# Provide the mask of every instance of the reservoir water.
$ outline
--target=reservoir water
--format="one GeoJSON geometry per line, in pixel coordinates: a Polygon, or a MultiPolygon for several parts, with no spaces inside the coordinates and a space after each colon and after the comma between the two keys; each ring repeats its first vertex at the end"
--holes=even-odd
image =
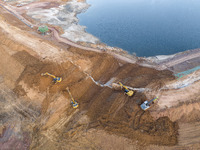
{"type": "Polygon", "coordinates": [[[190,49],[200,48],[200,0],[87,0],[87,3],[91,4],[91,7],[84,13],[78,15],[79,21],[80,24],[86,26],[86,31],[90,33],[99,38],[101,42],[105,43],[110,46],[119,47],[126,50],[130,53],[136,53],[137,56],[144,56],[167,55],[172,54],[190,49]]]}

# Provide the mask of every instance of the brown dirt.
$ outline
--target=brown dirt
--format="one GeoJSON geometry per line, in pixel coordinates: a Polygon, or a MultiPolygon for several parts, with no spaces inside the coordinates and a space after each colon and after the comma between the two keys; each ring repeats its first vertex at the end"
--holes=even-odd
{"type": "MultiPolygon", "coordinates": [[[[121,91],[116,91],[107,87],[101,87],[95,84],[86,74],[90,74],[96,82],[105,83],[112,78],[116,78],[116,82],[120,81],[128,86],[141,88],[153,86],[157,87],[161,86],[164,82],[175,79],[170,71],[160,71],[150,68],[140,66],[136,64],[129,64],[115,58],[107,54],[87,51],[72,47],[67,47],[63,53],[62,62],[56,63],[53,59],[46,60],[31,53],[33,48],[28,46],[28,44],[23,45],[14,40],[10,34],[6,35],[1,28],[0,40],[2,39],[0,45],[0,52],[4,54],[1,59],[0,68],[5,68],[0,71],[0,75],[10,81],[8,82],[3,81],[6,86],[11,85],[14,89],[14,93],[19,97],[16,101],[20,103],[20,110],[14,112],[21,117],[17,118],[13,114],[13,122],[20,125],[20,131],[25,128],[31,137],[31,149],[66,149],[66,147],[73,149],[102,149],[92,144],[92,141],[87,139],[87,132],[94,131],[99,131],[102,135],[116,136],[112,139],[118,138],[127,140],[133,142],[142,147],[144,146],[149,147],[151,144],[168,146],[177,145],[178,141],[178,132],[187,127],[192,128],[191,126],[187,125],[179,127],[178,122],[173,122],[167,117],[163,117],[153,118],[149,111],[144,112],[139,107],[142,102],[147,100],[146,96],[142,93],[137,92],[133,97],[128,97],[121,91]],[[40,73],[48,72],[63,78],[63,82],[56,84],[52,83],[52,77],[42,77],[40,73]],[[71,92],[75,99],[79,104],[79,108],[75,110],[70,106],[70,98],[65,88],[69,87],[71,92]],[[8,64],[9,68],[6,69],[5,65],[8,64]],[[26,109],[29,105],[32,109],[26,109]],[[34,116],[31,114],[39,114],[34,116]],[[26,117],[26,121],[22,120],[26,117]]],[[[15,100],[9,100],[9,107],[4,110],[16,108],[15,100]]],[[[181,134],[183,143],[187,143],[185,139],[185,135],[181,134]]],[[[26,37],[31,33],[17,32],[22,34],[26,37]]],[[[56,49],[60,46],[52,43],[52,47],[56,49]]],[[[32,35],[33,40],[37,39],[40,37],[32,35]]],[[[41,42],[47,43],[46,40],[41,39],[41,42]]],[[[9,118],[6,123],[10,123],[9,118]]],[[[11,31],[15,31],[14,27],[11,31]]]]}
{"type": "MultiPolygon", "coordinates": [[[[101,88],[94,84],[90,79],[86,79],[86,75],[76,66],[74,66],[71,62],[67,61],[61,64],[57,64],[46,61],[44,62],[32,56],[25,51],[20,51],[13,54],[12,58],[24,68],[16,83],[15,89],[14,91],[19,95],[23,96],[27,94],[25,90],[20,84],[22,81],[30,88],[35,88],[37,87],[40,93],[46,93],[47,89],[49,94],[46,98],[42,100],[41,109],[41,114],[47,113],[50,106],[51,100],[57,93],[63,93],[65,97],[69,97],[65,91],[66,86],[69,86],[73,95],[75,95],[75,99],[78,99],[80,104],[80,111],[86,111],[90,119],[89,128],[97,128],[106,130],[109,133],[113,133],[118,135],[122,135],[133,140],[139,140],[141,144],[150,144],[173,145],[177,143],[177,130],[178,128],[176,123],[172,123],[168,118],[164,117],[154,121],[148,112],[143,113],[140,109],[137,102],[138,99],[142,101],[146,99],[144,95],[140,93],[136,93],[134,97],[130,98],[126,97],[119,91],[114,91],[108,88],[101,88]],[[49,72],[58,76],[62,76],[64,81],[54,86],[50,77],[41,77],[40,74],[45,72],[49,72]],[[145,143],[141,142],[145,140],[145,143]]],[[[80,58],[93,62],[86,70],[93,76],[95,80],[105,83],[113,77],[117,78],[120,81],[134,87],[144,87],[153,82],[158,82],[165,78],[171,79],[173,78],[169,72],[160,72],[153,69],[142,67],[137,65],[127,64],[119,65],[120,62],[111,56],[104,54],[97,55],[93,52],[86,52],[81,56],[81,49],[70,48],[69,51],[76,53],[76,57],[80,58]]],[[[16,45],[14,44],[4,42],[4,45],[16,45]]],[[[54,119],[53,123],[60,118],[54,119]]],[[[10,49],[15,50],[11,46],[10,49]]],[[[19,66],[15,69],[18,70],[19,66]]],[[[27,47],[23,47],[24,50],[27,47]]]]}
{"type": "MultiPolygon", "coordinates": [[[[43,100],[41,107],[42,114],[46,113],[49,107],[50,101],[47,101],[60,92],[67,96],[67,92],[65,92],[66,86],[70,87],[72,94],[75,95],[75,99],[79,99],[80,111],[87,111],[87,114],[90,119],[89,128],[96,128],[103,129],[110,133],[121,135],[134,140],[138,140],[142,144],[174,145],[177,143],[177,135],[178,125],[172,122],[166,117],[159,118],[155,121],[148,112],[143,112],[138,105],[137,100],[145,101],[146,97],[141,93],[137,93],[133,98],[126,97],[123,93],[118,91],[116,92],[108,88],[103,88],[99,87],[87,79],[85,74],[84,74],[75,66],[69,62],[66,62],[60,65],[49,62],[42,62],[31,56],[26,52],[19,52],[13,55],[14,58],[23,65],[25,65],[25,69],[19,78],[17,84],[23,81],[30,88],[38,87],[40,93],[44,92],[48,89],[49,93],[48,97],[43,100]],[[50,77],[41,77],[40,74],[47,71],[63,78],[62,82],[54,86],[50,77]]],[[[118,78],[118,80],[129,83],[132,86],[142,87],[147,85],[151,82],[157,80],[161,80],[164,73],[151,69],[129,64],[121,67],[117,65],[117,61],[110,64],[109,61],[112,60],[109,56],[107,57],[104,56],[104,60],[99,63],[92,66],[91,70],[93,70],[92,74],[98,80],[104,79],[105,81],[114,76],[118,78]],[[145,74],[146,82],[141,82],[139,76],[145,72],[149,72],[145,74]],[[109,69],[114,67],[119,68],[113,71],[109,69]],[[96,71],[97,66],[102,71],[96,71]],[[125,80],[129,77],[128,81],[125,80]],[[126,68],[130,67],[130,69],[126,68]]],[[[22,88],[16,85],[15,91],[21,93],[22,88]]],[[[170,73],[165,73],[167,77],[170,73]]]]}

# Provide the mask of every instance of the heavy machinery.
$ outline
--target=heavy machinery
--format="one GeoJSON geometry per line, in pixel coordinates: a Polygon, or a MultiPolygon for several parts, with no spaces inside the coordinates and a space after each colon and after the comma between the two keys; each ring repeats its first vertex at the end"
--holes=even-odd
{"type": "Polygon", "coordinates": [[[124,89],[125,94],[129,96],[133,96],[134,92],[135,91],[130,90],[120,82],[119,83],[121,87],[121,89],[124,89]]]}
{"type": "Polygon", "coordinates": [[[66,89],[68,92],[71,98],[71,103],[73,107],[74,108],[78,108],[79,105],[78,104],[74,99],[72,96],[70,91],[68,87],[66,89]]]}
{"type": "Polygon", "coordinates": [[[45,75],[53,77],[53,81],[51,82],[58,83],[62,81],[62,78],[60,77],[56,77],[56,76],[51,74],[47,72],[46,73],[42,73],[41,76],[45,76],[45,75]]]}
{"type": "Polygon", "coordinates": [[[144,103],[139,106],[145,111],[150,108],[151,103],[157,100],[159,98],[157,97],[149,101],[145,101],[144,103]]]}

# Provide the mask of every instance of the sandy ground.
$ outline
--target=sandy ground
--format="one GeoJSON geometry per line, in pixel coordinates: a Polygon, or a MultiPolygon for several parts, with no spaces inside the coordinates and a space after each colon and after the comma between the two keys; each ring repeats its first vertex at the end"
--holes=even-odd
{"type": "Polygon", "coordinates": [[[0,146],[8,149],[15,146],[19,149],[27,149],[27,147],[34,149],[66,149],[67,146],[71,149],[191,149],[199,149],[199,99],[199,81],[194,82],[184,87],[182,83],[189,78],[195,78],[199,75],[198,71],[177,81],[169,71],[160,71],[150,68],[128,63],[122,59],[117,59],[119,55],[109,55],[96,50],[91,50],[69,41],[60,37],[56,29],[52,28],[52,34],[45,36],[41,36],[13,16],[9,14],[6,10],[0,9],[1,13],[0,24],[0,54],[1,61],[0,66],[1,87],[0,94],[1,98],[0,105],[1,109],[0,113],[2,133],[0,137],[0,146]],[[147,88],[152,90],[144,93],[138,92],[132,97],[128,97],[121,91],[117,91],[106,86],[100,86],[120,81],[131,87],[142,88],[147,88]],[[143,101],[153,98],[155,96],[159,96],[159,100],[149,111],[143,112],[139,106],[143,101]],[[55,85],[51,82],[51,78],[39,76],[44,72],[49,72],[62,77],[64,81],[55,85]],[[65,89],[68,85],[74,97],[80,105],[78,109],[74,110],[70,104],[70,98],[65,89]]]}
{"type": "MultiPolygon", "coordinates": [[[[163,109],[172,107],[178,105],[179,103],[183,103],[187,101],[194,101],[199,99],[200,81],[199,77],[200,71],[197,71],[192,74],[188,75],[184,77],[167,83],[165,83],[165,85],[157,91],[153,91],[158,94],[157,95],[159,98],[158,104],[159,108],[156,109],[162,110],[163,109]],[[177,96],[178,95],[180,96],[177,96]]],[[[151,92],[152,94],[152,91],[151,92]]]]}

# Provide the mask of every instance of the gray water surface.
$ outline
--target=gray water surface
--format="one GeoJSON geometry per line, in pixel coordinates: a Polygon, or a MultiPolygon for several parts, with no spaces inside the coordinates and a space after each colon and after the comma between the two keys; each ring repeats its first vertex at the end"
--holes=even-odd
{"type": "Polygon", "coordinates": [[[86,12],[79,15],[78,16],[81,25],[87,26],[86,31],[92,34],[97,37],[103,42],[110,46],[119,47],[125,50],[129,51],[129,53],[135,53],[139,56],[144,56],[165,55],[172,54],[186,50],[191,49],[200,48],[200,0],[87,0],[87,3],[91,4],[91,6],[86,12]]]}

